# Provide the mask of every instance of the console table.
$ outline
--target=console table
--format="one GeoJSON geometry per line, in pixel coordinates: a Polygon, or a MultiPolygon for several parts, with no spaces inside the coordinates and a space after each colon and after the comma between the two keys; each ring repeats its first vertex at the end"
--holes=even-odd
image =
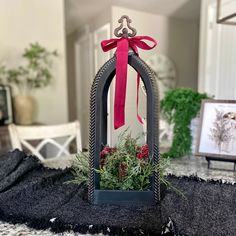
{"type": "Polygon", "coordinates": [[[0,155],[1,155],[7,152],[12,149],[11,145],[10,136],[8,130],[8,126],[6,125],[2,126],[0,126],[0,155]]]}

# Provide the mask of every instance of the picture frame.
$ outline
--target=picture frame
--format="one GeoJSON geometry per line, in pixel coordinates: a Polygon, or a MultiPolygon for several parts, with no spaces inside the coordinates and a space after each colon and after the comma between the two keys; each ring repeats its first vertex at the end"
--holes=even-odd
{"type": "Polygon", "coordinates": [[[201,105],[200,118],[200,124],[195,155],[200,156],[206,157],[206,159],[231,161],[235,162],[236,158],[236,100],[203,100],[201,105]]]}
{"type": "Polygon", "coordinates": [[[11,90],[10,86],[0,85],[0,124],[3,125],[9,124],[13,122],[13,116],[12,101],[11,90]]]}
{"type": "Polygon", "coordinates": [[[235,0],[217,0],[216,13],[216,21],[218,24],[235,25],[236,25],[236,14],[235,10],[236,4],[235,0]]]}

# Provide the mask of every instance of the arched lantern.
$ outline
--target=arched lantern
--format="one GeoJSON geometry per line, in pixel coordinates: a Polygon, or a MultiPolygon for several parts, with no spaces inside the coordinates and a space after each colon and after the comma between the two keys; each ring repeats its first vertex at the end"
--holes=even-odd
{"type": "MultiPolygon", "coordinates": [[[[108,91],[112,81],[116,73],[116,66],[117,59],[115,55],[102,66],[96,75],[92,85],[90,97],[90,116],[89,139],[89,149],[90,175],[88,196],[90,203],[95,204],[107,203],[122,204],[135,204],[148,205],[158,203],[160,200],[160,186],[159,173],[155,172],[150,177],[151,183],[150,190],[146,191],[142,191],[102,190],[100,188],[100,179],[99,175],[95,170],[99,169],[100,161],[100,153],[102,149],[102,145],[107,143],[107,103],[108,91]]],[[[135,69],[140,76],[146,89],[147,97],[147,142],[149,150],[149,157],[154,164],[159,165],[159,146],[158,142],[159,130],[158,132],[159,120],[158,114],[159,106],[158,91],[154,73],[146,63],[142,60],[139,57],[132,49],[129,49],[128,54],[128,64],[135,69]]],[[[132,21],[126,16],[122,16],[119,22],[122,23],[120,27],[115,30],[115,36],[122,37],[134,36],[136,33],[134,29],[128,24],[132,21]],[[128,29],[124,28],[123,27],[122,34],[118,34],[118,32],[123,26],[122,20],[127,19],[127,26],[133,30],[132,34],[128,33],[128,29]]]]}

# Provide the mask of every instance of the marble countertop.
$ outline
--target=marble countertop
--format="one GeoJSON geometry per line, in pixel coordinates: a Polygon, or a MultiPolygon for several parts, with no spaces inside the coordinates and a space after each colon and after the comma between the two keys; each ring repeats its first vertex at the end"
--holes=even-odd
{"type": "Polygon", "coordinates": [[[236,171],[232,171],[234,170],[234,163],[230,162],[215,161],[211,161],[211,167],[209,170],[207,166],[208,164],[204,157],[195,156],[191,156],[189,157],[184,157],[170,160],[170,164],[167,169],[167,173],[173,174],[177,176],[189,176],[194,175],[199,177],[205,180],[222,180],[222,182],[236,183],[236,171]]]}

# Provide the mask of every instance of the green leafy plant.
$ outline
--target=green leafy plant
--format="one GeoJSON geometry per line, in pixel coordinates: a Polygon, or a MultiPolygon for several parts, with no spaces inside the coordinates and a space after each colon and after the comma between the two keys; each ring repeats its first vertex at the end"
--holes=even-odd
{"type": "Polygon", "coordinates": [[[165,97],[161,101],[161,111],[163,115],[167,120],[170,124],[174,124],[173,133],[173,138],[172,145],[169,151],[161,155],[164,157],[177,158],[185,155],[189,155],[191,152],[191,146],[192,140],[190,128],[190,124],[192,119],[196,117],[199,112],[201,105],[201,101],[204,99],[209,98],[206,93],[200,93],[196,92],[189,88],[175,88],[177,89],[170,90],[166,93],[165,97]]]}
{"type": "Polygon", "coordinates": [[[25,61],[25,64],[13,69],[9,69],[7,72],[7,82],[17,86],[21,94],[25,94],[32,90],[32,89],[39,88],[47,86],[50,82],[52,78],[51,67],[53,62],[52,58],[57,56],[57,51],[49,51],[38,43],[32,43],[29,47],[25,49],[22,56],[25,61]]]}

